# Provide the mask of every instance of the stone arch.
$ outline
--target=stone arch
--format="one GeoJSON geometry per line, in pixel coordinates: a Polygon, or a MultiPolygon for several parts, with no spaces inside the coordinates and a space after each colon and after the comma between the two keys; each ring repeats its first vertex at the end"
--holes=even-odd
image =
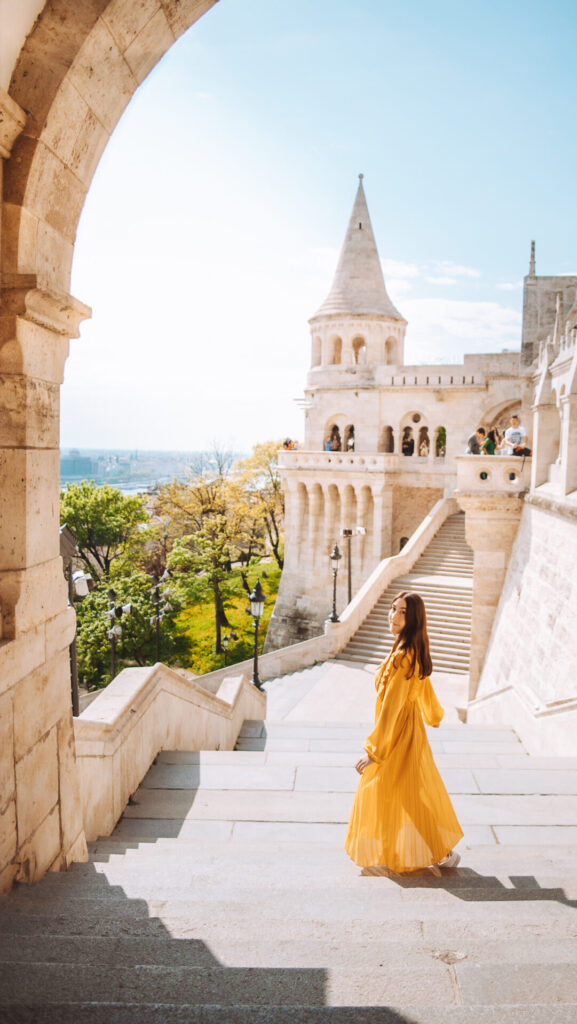
{"type": "Polygon", "coordinates": [[[338,416],[328,420],[325,425],[323,446],[326,451],[343,451],[344,417],[338,416]],[[334,446],[333,442],[336,437],[339,446],[334,446]]]}
{"type": "Polygon", "coordinates": [[[59,393],[70,338],[78,336],[80,322],[90,316],[90,308],[69,295],[71,268],[78,220],[100,156],[130,99],[163,54],[217,0],[97,0],[79,3],[46,2],[24,43],[13,72],[8,95],[1,93],[3,182],[1,266],[4,290],[0,369],[5,407],[19,411],[3,422],[0,490],[11,497],[4,510],[0,543],[0,677],[6,679],[6,664],[10,665],[10,700],[26,709],[26,751],[22,753],[22,736],[16,737],[12,753],[15,778],[25,757],[53,782],[39,803],[31,786],[6,793],[14,808],[14,826],[4,848],[13,851],[11,864],[0,862],[3,885],[14,880],[35,881],[50,867],[57,869],[87,857],[75,761],[68,648],[75,631],[74,612],[69,608],[59,549],[59,393]],[[41,683],[43,700],[29,699],[41,683]]]}
{"type": "Polygon", "coordinates": [[[447,432],[445,426],[441,425],[434,430],[434,454],[435,458],[445,458],[447,447],[447,432]]]}
{"type": "Polygon", "coordinates": [[[312,367],[320,366],[322,361],[322,346],[321,337],[314,335],[312,341],[311,366],[312,367]]]}
{"type": "Polygon", "coordinates": [[[406,456],[414,455],[418,455],[421,438],[421,433],[423,428],[427,428],[428,433],[428,426],[422,413],[416,409],[406,413],[402,419],[400,425],[401,453],[406,456]]]}
{"type": "Polygon", "coordinates": [[[428,457],[430,449],[430,440],[428,426],[423,425],[419,427],[417,453],[422,457],[428,457]]]}
{"type": "Polygon", "coordinates": [[[359,335],[352,339],[352,349],[353,361],[355,365],[365,365],[367,361],[367,346],[365,338],[359,335]]]}
{"type": "Polygon", "coordinates": [[[397,340],[394,336],[390,336],[385,340],[384,355],[384,359],[385,365],[391,365],[397,363],[397,340]]]}
{"type": "Polygon", "coordinates": [[[392,426],[386,425],[381,430],[378,451],[386,453],[394,453],[394,432],[392,426]]]}
{"type": "Polygon", "coordinates": [[[328,365],[340,365],[342,361],[342,339],[339,335],[334,335],[329,339],[327,361],[328,365]]]}

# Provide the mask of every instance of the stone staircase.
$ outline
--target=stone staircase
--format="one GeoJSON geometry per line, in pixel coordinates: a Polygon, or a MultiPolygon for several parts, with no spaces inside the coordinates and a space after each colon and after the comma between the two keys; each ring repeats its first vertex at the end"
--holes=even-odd
{"type": "Polygon", "coordinates": [[[0,1021],[12,1024],[300,1024],[575,1024],[577,1015],[577,759],[529,758],[511,731],[474,729],[453,721],[428,735],[465,832],[460,868],[405,876],[365,875],[344,855],[342,843],[357,777],[352,767],[368,730],[368,722],[338,721],[340,694],[351,696],[363,710],[373,701],[372,673],[330,662],[315,669],[293,681],[298,699],[291,705],[284,682],[282,721],[246,722],[236,750],[159,754],[112,836],[91,844],[91,863],[74,865],[67,874],[48,874],[38,886],[20,886],[0,900],[0,1021]],[[299,722],[295,717],[324,703],[328,717],[299,722]],[[327,692],[337,696],[326,706],[327,692]]]}
{"type": "Polygon", "coordinates": [[[388,611],[394,598],[404,590],[417,590],[425,602],[433,663],[437,670],[460,674],[469,672],[471,627],[473,566],[473,553],[465,539],[465,517],[462,512],[448,518],[415,564],[410,574],[397,577],[381,596],[363,623],[339,655],[341,660],[376,665],[385,660],[392,647],[392,639],[388,627],[388,611]]]}

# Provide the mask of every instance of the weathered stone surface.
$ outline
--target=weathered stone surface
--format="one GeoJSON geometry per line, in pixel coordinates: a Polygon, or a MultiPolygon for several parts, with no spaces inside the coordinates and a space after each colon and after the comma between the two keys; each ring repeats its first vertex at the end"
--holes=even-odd
{"type": "Polygon", "coordinates": [[[116,124],[137,86],[137,82],[122,56],[114,38],[104,21],[100,20],[96,25],[80,50],[73,63],[68,76],[68,81],[79,93],[108,132],[112,132],[116,124]]]}
{"type": "Polygon", "coordinates": [[[0,643],[0,693],[4,693],[13,687],[15,683],[43,664],[45,651],[44,640],[44,626],[39,626],[17,639],[0,643]]]}
{"type": "MultiPolygon", "coordinates": [[[[3,449],[0,455],[0,472],[2,485],[0,489],[0,513],[3,524],[3,531],[0,537],[0,564],[7,570],[22,570],[28,566],[46,563],[59,555],[59,494],[57,486],[59,474],[59,449],[37,450],[23,448],[3,449]]],[[[56,421],[49,413],[50,427],[56,421]]],[[[36,598],[41,600],[44,595],[39,594],[36,598]]]]}
{"type": "Polygon", "coordinates": [[[174,38],[173,33],[162,10],[159,10],[156,14],[146,25],[125,51],[125,59],[135,77],[140,84],[172,43],[174,38]]]}
{"type": "MultiPolygon", "coordinates": [[[[15,769],[17,797],[16,803],[18,820],[19,834],[24,837],[31,836],[36,832],[52,810],[57,807],[59,796],[58,761],[57,756],[57,730],[53,727],[24,755],[16,763],[15,769]]],[[[46,867],[54,859],[56,848],[45,857],[46,867]]],[[[40,852],[35,852],[36,860],[42,859],[40,852]]],[[[56,827],[59,833],[58,815],[56,812],[56,827]]]]}
{"type": "Polygon", "coordinates": [[[14,766],[12,752],[14,740],[13,694],[9,692],[0,697],[0,810],[4,807],[6,802],[13,798],[15,785],[14,766]]]}
{"type": "MultiPolygon", "coordinates": [[[[58,807],[56,805],[34,832],[28,833],[26,839],[19,845],[16,855],[17,871],[16,880],[20,882],[35,882],[39,881],[58,855],[61,848],[58,807]]],[[[21,815],[18,809],[18,824],[20,829],[21,815]]]]}

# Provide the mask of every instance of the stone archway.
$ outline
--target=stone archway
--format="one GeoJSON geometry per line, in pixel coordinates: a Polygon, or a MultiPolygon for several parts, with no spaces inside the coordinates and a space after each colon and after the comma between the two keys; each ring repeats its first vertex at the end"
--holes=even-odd
{"type": "Polygon", "coordinates": [[[76,772],[69,684],[68,647],[76,625],[69,607],[59,551],[59,392],[70,339],[77,336],[80,322],[91,314],[89,307],[69,295],[71,266],[78,220],[98,161],[120,117],[139,85],[174,41],[217,1],[207,0],[48,0],[22,47],[7,94],[0,90],[0,155],[3,159],[1,259],[3,299],[0,323],[0,503],[2,514],[0,546],[0,727],[2,731],[2,774],[7,783],[0,800],[5,832],[0,859],[0,891],[16,880],[31,881],[86,855],[76,772]]]}

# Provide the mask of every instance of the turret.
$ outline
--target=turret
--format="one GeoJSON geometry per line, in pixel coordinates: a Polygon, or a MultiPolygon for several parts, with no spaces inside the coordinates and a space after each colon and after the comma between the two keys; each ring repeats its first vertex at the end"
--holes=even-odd
{"type": "Polygon", "coordinates": [[[311,383],[319,383],[319,372],[329,367],[333,370],[357,365],[376,366],[386,365],[401,366],[404,360],[404,339],[407,322],[392,303],[387,292],[363,188],[363,175],[359,174],[358,188],[336,271],[329,294],[310,321],[312,342],[311,383]]]}

